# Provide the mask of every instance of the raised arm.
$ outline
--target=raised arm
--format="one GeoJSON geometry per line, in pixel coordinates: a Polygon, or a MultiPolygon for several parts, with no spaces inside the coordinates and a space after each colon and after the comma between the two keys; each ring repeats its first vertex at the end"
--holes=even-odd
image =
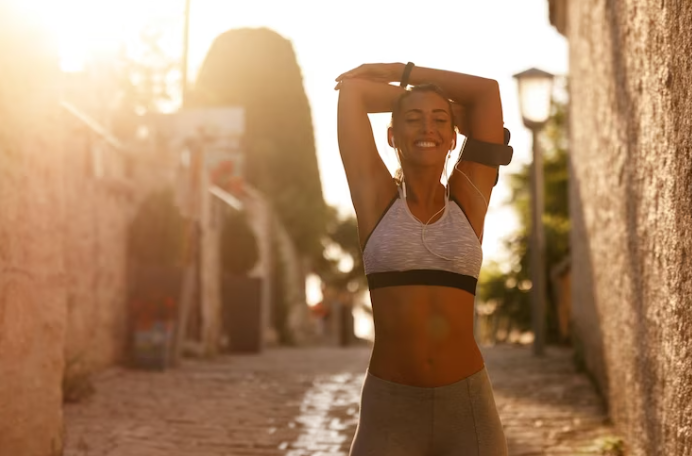
{"type": "MultiPolygon", "coordinates": [[[[415,85],[431,83],[441,88],[454,102],[458,103],[463,107],[468,129],[465,134],[480,141],[502,144],[504,135],[503,130],[503,119],[501,102],[498,84],[495,80],[472,75],[442,70],[414,66],[409,75],[408,84],[415,85]]],[[[385,83],[400,82],[405,66],[401,63],[389,64],[364,64],[339,76],[336,81],[346,82],[357,80],[365,80],[385,83]]]]}
{"type": "Polygon", "coordinates": [[[453,100],[461,104],[465,110],[468,129],[468,136],[481,141],[499,144],[503,144],[504,133],[503,128],[503,117],[499,86],[496,80],[461,73],[418,67],[414,67],[411,72],[409,82],[413,85],[424,83],[432,83],[439,86],[453,100]]]}
{"type": "MultiPolygon", "coordinates": [[[[414,67],[411,72],[409,82],[414,85],[425,83],[432,83],[438,85],[456,102],[463,106],[466,131],[460,131],[466,136],[484,142],[499,144],[504,144],[503,114],[498,82],[494,80],[466,74],[426,68],[414,67]]],[[[463,160],[456,165],[449,182],[451,194],[461,205],[479,239],[483,236],[485,217],[493,188],[497,178],[498,168],[463,160]]]]}
{"type": "Polygon", "coordinates": [[[403,90],[385,83],[356,79],[339,82],[336,88],[339,92],[338,113],[337,119],[339,147],[354,206],[358,220],[359,232],[362,244],[376,224],[384,210],[396,193],[396,186],[389,171],[383,162],[376,148],[368,113],[390,112],[394,102],[403,90]]]}
{"type": "MultiPolygon", "coordinates": [[[[461,133],[476,140],[496,144],[503,144],[504,134],[499,84],[495,80],[467,74],[414,66],[409,75],[408,84],[415,85],[430,83],[437,85],[460,107],[455,114],[457,122],[459,113],[463,113],[463,125],[457,123],[461,133]]],[[[456,165],[449,181],[452,196],[459,202],[480,239],[483,235],[483,226],[490,198],[497,176],[498,168],[463,160],[456,165]]],[[[353,82],[367,82],[384,84],[401,80],[406,65],[400,63],[380,64],[364,64],[341,75],[336,79],[342,84],[353,82]]]]}
{"type": "MultiPolygon", "coordinates": [[[[502,108],[498,82],[491,79],[455,72],[414,66],[409,75],[408,83],[412,85],[431,83],[440,87],[452,100],[460,105],[463,113],[464,125],[458,125],[461,133],[468,137],[488,143],[503,144],[504,137],[502,108]]],[[[452,196],[460,203],[478,236],[482,237],[484,221],[487,207],[498,172],[497,168],[473,162],[464,161],[457,164],[449,182],[452,196]]],[[[400,81],[406,66],[400,62],[390,64],[366,64],[340,75],[336,81],[371,80],[389,83],[400,81]]],[[[460,113],[455,112],[455,118],[460,113]]]]}

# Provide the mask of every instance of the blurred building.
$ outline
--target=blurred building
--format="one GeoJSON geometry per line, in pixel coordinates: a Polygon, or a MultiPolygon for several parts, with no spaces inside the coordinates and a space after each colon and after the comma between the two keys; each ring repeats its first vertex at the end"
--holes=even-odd
{"type": "MultiPolygon", "coordinates": [[[[0,82],[0,204],[0,380],[0,454],[34,456],[60,453],[62,446],[62,401],[88,392],[89,384],[85,380],[90,373],[123,360],[126,348],[128,275],[127,238],[129,224],[140,201],[153,189],[170,184],[173,173],[165,159],[149,149],[137,151],[120,143],[89,109],[93,105],[86,82],[75,74],[67,82],[59,71],[57,55],[40,33],[19,26],[13,28],[0,23],[0,64],[4,70],[0,82]]],[[[4,22],[12,17],[1,16],[4,22]]]]}
{"type": "Polygon", "coordinates": [[[579,350],[607,400],[611,416],[631,449],[631,455],[692,455],[692,234],[692,3],[688,1],[602,0],[549,0],[551,22],[570,42],[570,200],[572,224],[572,299],[574,328],[579,350]]]}

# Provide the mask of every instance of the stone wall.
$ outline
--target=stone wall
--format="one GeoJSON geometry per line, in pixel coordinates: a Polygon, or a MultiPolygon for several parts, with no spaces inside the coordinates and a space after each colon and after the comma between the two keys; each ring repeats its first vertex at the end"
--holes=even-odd
{"type": "Polygon", "coordinates": [[[46,148],[40,139],[47,139],[43,134],[20,141],[10,148],[0,146],[0,256],[0,405],[0,454],[13,454],[31,456],[52,455],[62,444],[61,384],[63,371],[63,349],[66,321],[67,283],[62,252],[64,218],[60,147],[46,148]]]}
{"type": "Polygon", "coordinates": [[[65,207],[64,254],[65,268],[68,280],[67,295],[67,328],[65,350],[68,375],[82,371],[93,371],[114,363],[121,358],[126,336],[127,247],[127,231],[132,212],[133,191],[124,184],[119,187],[115,167],[121,159],[114,150],[106,148],[99,139],[93,136],[70,117],[67,122],[70,126],[65,161],[67,165],[64,180],[65,207]],[[98,160],[102,165],[95,165],[94,157],[101,149],[106,156],[98,160]]]}
{"type": "Polygon", "coordinates": [[[70,381],[75,368],[84,374],[95,371],[121,360],[126,339],[127,285],[127,230],[137,204],[152,187],[163,184],[168,176],[150,163],[137,163],[110,146],[60,104],[61,75],[58,69],[56,51],[44,36],[0,4],[0,67],[4,69],[0,82],[0,246],[0,455],[45,456],[61,454],[63,430],[62,418],[63,379],[70,381]]]}
{"type": "Polygon", "coordinates": [[[56,455],[62,446],[61,382],[62,378],[67,286],[62,245],[65,219],[63,210],[64,194],[62,186],[64,150],[60,141],[59,108],[52,101],[57,90],[49,82],[58,69],[50,62],[55,50],[48,47],[45,38],[29,27],[21,27],[6,6],[0,4],[0,67],[3,73],[0,79],[0,205],[0,454],[31,456],[56,455]],[[12,43],[23,43],[22,49],[12,43]]]}
{"type": "Polygon", "coordinates": [[[692,455],[692,57],[692,2],[680,0],[572,0],[567,3],[565,29],[570,47],[571,188],[573,280],[573,297],[576,327],[589,363],[607,395],[611,416],[627,441],[633,455],[692,455]]]}

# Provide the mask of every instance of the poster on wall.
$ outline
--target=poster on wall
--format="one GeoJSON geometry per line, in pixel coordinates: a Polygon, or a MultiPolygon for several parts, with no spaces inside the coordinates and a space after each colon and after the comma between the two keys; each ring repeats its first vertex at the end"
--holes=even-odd
{"type": "Polygon", "coordinates": [[[228,193],[241,194],[243,189],[243,136],[245,128],[245,116],[243,107],[223,107],[219,108],[201,108],[184,110],[174,114],[164,116],[162,132],[168,147],[180,155],[181,167],[179,177],[179,204],[188,215],[198,214],[198,209],[194,203],[198,199],[196,195],[202,182],[206,181],[208,185],[219,187],[228,193]],[[206,173],[206,179],[201,180],[200,172],[206,173]]]}

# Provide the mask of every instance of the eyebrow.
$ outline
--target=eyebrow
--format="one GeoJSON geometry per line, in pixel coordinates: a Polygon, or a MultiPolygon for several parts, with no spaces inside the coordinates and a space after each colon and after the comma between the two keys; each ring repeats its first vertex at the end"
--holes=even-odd
{"type": "MultiPolygon", "coordinates": [[[[442,113],[449,114],[449,112],[447,110],[443,109],[437,109],[433,110],[433,113],[442,113]]],[[[408,110],[407,109],[406,113],[414,112],[418,113],[422,113],[423,111],[423,110],[416,108],[408,110]]]]}

